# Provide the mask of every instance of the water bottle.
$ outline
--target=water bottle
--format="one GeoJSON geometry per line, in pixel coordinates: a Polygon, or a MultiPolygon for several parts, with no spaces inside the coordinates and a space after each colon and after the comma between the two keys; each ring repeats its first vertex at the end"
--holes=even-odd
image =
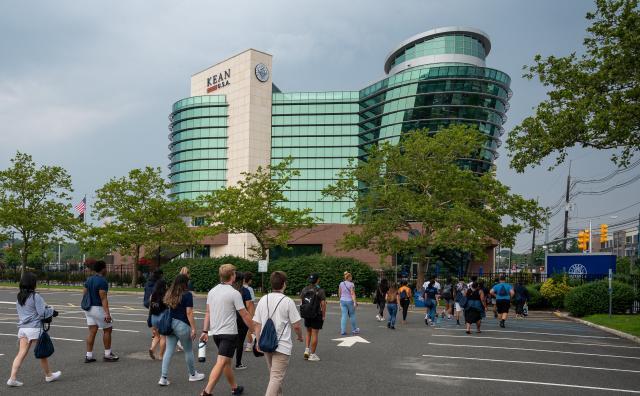
{"type": "Polygon", "coordinates": [[[206,347],[207,343],[204,341],[200,341],[199,345],[198,346],[198,362],[202,362],[201,363],[206,361],[206,347]]]}

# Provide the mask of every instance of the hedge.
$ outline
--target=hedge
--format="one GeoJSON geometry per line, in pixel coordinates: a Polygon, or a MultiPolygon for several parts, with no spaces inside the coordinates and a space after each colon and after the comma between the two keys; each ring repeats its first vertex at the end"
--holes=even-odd
{"type": "Polygon", "coordinates": [[[553,308],[558,309],[562,308],[566,296],[573,288],[569,285],[566,276],[560,280],[552,278],[545,281],[542,285],[540,289],[541,295],[550,303],[553,308]]]}
{"type": "Polygon", "coordinates": [[[319,274],[320,284],[325,290],[328,296],[338,293],[338,287],[340,283],[344,278],[344,272],[349,271],[352,275],[356,290],[356,294],[361,297],[368,297],[376,290],[378,277],[369,265],[356,259],[318,255],[311,255],[288,258],[284,258],[276,260],[270,264],[269,271],[273,271],[277,270],[284,271],[288,277],[287,294],[297,295],[308,283],[308,277],[310,273],[316,272],[319,274]]]}
{"type": "Polygon", "coordinates": [[[206,292],[219,283],[219,267],[224,264],[231,264],[235,265],[238,271],[245,272],[250,271],[257,274],[257,262],[234,256],[222,256],[224,257],[210,258],[180,259],[176,259],[162,266],[165,278],[168,282],[172,282],[179,272],[182,267],[188,267],[190,272],[190,277],[195,291],[200,292],[206,292]]]}
{"type": "MultiPolygon", "coordinates": [[[[574,316],[580,317],[600,313],[608,313],[609,305],[608,280],[585,284],[572,289],[565,298],[565,308],[574,316]]],[[[632,306],[635,296],[633,288],[625,283],[614,281],[612,284],[613,291],[612,300],[612,307],[613,313],[625,313],[632,306]]]]}
{"type": "Polygon", "coordinates": [[[528,284],[527,289],[529,293],[529,299],[527,303],[529,309],[539,309],[548,308],[549,304],[547,300],[544,298],[540,292],[540,288],[541,284],[534,284],[529,286],[528,284]]]}
{"type": "MultiPolygon", "coordinates": [[[[320,274],[320,284],[326,291],[328,295],[337,294],[338,285],[343,279],[344,270],[352,273],[358,296],[370,296],[377,286],[377,275],[367,264],[351,258],[343,258],[318,255],[312,255],[278,259],[269,263],[269,273],[278,270],[287,273],[287,288],[286,293],[290,295],[297,295],[308,283],[309,273],[316,272],[320,274]]],[[[227,263],[235,264],[239,271],[250,271],[254,273],[254,284],[259,285],[260,281],[256,262],[233,256],[227,256],[216,258],[186,259],[177,259],[165,264],[162,268],[167,281],[172,281],[184,265],[189,268],[194,290],[201,292],[207,291],[219,283],[218,270],[221,265],[227,263]]],[[[265,273],[265,286],[268,290],[268,277],[265,273]]]]}

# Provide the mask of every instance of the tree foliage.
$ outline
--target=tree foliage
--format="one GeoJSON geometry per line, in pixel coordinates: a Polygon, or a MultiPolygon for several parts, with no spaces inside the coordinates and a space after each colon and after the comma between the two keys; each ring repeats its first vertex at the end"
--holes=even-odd
{"type": "Polygon", "coordinates": [[[485,247],[493,240],[500,241],[505,247],[513,244],[516,234],[526,225],[539,227],[543,213],[534,200],[526,200],[509,192],[509,188],[498,182],[492,172],[480,176],[459,166],[459,159],[476,157],[485,140],[476,129],[462,125],[455,125],[431,135],[426,129],[405,134],[397,145],[385,142],[373,147],[368,153],[367,159],[342,171],[336,184],[326,189],[325,194],[337,200],[351,199],[356,203],[346,215],[355,226],[346,234],[341,246],[347,249],[369,248],[384,256],[401,252],[422,254],[423,262],[433,248],[456,249],[471,253],[477,258],[483,258],[485,247]],[[513,219],[511,223],[502,226],[502,218],[507,216],[513,219]]]}
{"type": "Polygon", "coordinates": [[[604,149],[617,149],[611,158],[619,166],[626,166],[640,148],[640,33],[640,14],[638,8],[638,0],[596,0],[597,10],[585,17],[593,23],[588,29],[589,36],[584,39],[585,53],[579,57],[574,53],[564,57],[535,55],[535,65],[526,68],[524,77],[530,79],[538,77],[544,86],[549,88],[548,99],[539,104],[533,116],[528,117],[512,130],[507,140],[507,146],[510,152],[512,167],[521,173],[529,165],[539,165],[542,160],[553,153],[557,153],[555,165],[562,163],[566,157],[568,149],[577,145],[587,148],[604,149]]]}
{"type": "Polygon", "coordinates": [[[189,215],[193,209],[193,204],[188,201],[168,201],[166,194],[170,186],[161,175],[160,168],[132,169],[126,177],[113,178],[96,192],[96,201],[94,207],[94,216],[99,220],[103,220],[103,226],[87,228],[80,238],[84,248],[100,256],[116,250],[124,256],[134,257],[134,267],[131,286],[137,285],[137,267],[143,250],[151,252],[164,246],[178,249],[182,247],[196,244],[199,236],[196,231],[188,226],[184,217],[189,215]]]}
{"type": "Polygon", "coordinates": [[[266,258],[268,249],[275,246],[286,247],[294,230],[313,227],[316,220],[310,214],[312,209],[290,209],[280,204],[288,201],[283,191],[289,189],[288,183],[292,177],[299,175],[299,171],[290,169],[292,159],[288,158],[278,164],[265,167],[258,167],[255,172],[242,172],[243,178],[236,185],[224,187],[202,197],[200,201],[200,206],[207,225],[203,228],[207,234],[212,235],[223,233],[249,233],[256,238],[258,245],[249,247],[258,258],[266,258]]]}
{"type": "Polygon", "coordinates": [[[27,266],[32,252],[44,250],[49,242],[71,235],[78,224],[71,211],[70,194],[73,190],[70,175],[60,166],[37,166],[29,154],[18,152],[11,162],[12,166],[0,172],[0,227],[5,234],[16,233],[15,237],[23,242],[19,251],[23,268],[27,266]]]}

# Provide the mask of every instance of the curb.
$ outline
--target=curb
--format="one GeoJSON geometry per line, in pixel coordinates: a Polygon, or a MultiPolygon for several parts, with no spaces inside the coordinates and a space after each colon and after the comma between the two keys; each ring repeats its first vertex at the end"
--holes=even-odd
{"type": "MultiPolygon", "coordinates": [[[[82,292],[82,288],[49,288],[44,285],[39,285],[38,290],[69,292],[78,292],[78,291],[82,292]]],[[[118,291],[117,289],[109,292],[109,293],[118,294],[144,295],[144,291],[118,291]]],[[[0,286],[0,290],[5,289],[18,289],[14,286],[0,286]]]]}
{"type": "Polygon", "coordinates": [[[635,336],[621,331],[604,326],[593,323],[585,320],[573,317],[566,313],[557,312],[553,312],[554,315],[560,318],[568,319],[572,321],[586,325],[590,327],[598,329],[603,331],[631,341],[640,344],[640,337],[635,336]]]}

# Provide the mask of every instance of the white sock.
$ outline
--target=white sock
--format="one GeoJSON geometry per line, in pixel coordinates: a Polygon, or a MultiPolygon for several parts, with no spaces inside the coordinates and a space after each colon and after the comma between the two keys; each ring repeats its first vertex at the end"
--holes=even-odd
{"type": "Polygon", "coordinates": [[[92,359],[93,357],[93,353],[91,352],[86,352],[86,356],[88,359],[92,359]]]}
{"type": "Polygon", "coordinates": [[[109,356],[111,355],[111,349],[105,349],[104,354],[104,355],[108,357],[109,356]]]}

